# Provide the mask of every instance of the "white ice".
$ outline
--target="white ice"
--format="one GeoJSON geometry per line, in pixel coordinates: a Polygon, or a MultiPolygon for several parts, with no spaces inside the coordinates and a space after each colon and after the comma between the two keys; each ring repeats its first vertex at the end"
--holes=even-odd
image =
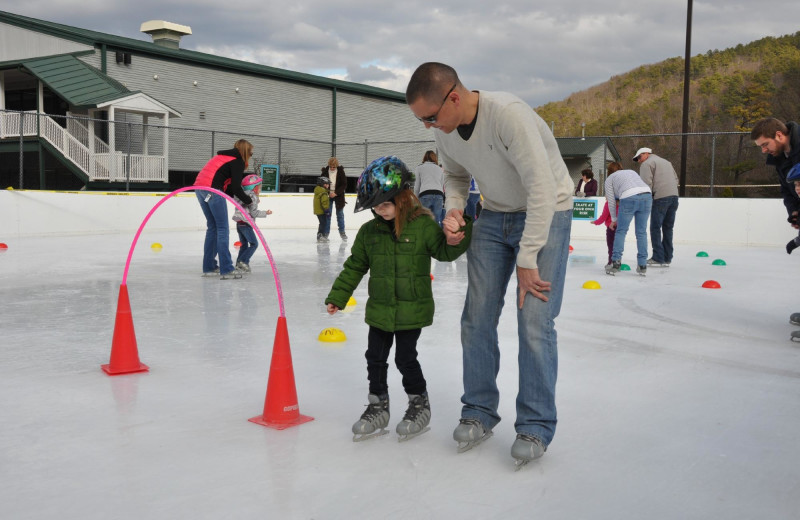
{"type": "MultiPolygon", "coordinates": [[[[646,279],[631,272],[605,276],[606,244],[600,241],[574,241],[561,315],[556,322],[559,340],[558,429],[545,457],[515,473],[511,455],[517,375],[513,281],[501,321],[501,421],[490,441],[460,455],[451,436],[460,414],[461,368],[459,320],[465,291],[466,259],[434,266],[437,319],[422,333],[419,349],[433,411],[430,433],[400,444],[393,430],[407,405],[396,367],[390,366],[391,434],[361,443],[353,443],[350,428],[365,408],[367,389],[364,355],[367,328],[363,321],[366,283],[358,287],[354,312],[328,317],[322,302],[349,251],[336,237],[324,247],[314,243],[314,230],[264,230],[282,281],[300,412],[316,420],[279,432],[247,421],[262,414],[278,311],[275,285],[263,250],[258,250],[246,279],[223,281],[199,277],[203,232],[145,232],[133,256],[128,283],[139,356],[150,372],[110,377],[99,369],[109,359],[119,288],[132,236],[126,234],[14,239],[0,256],[0,519],[434,518],[651,519],[788,519],[800,516],[800,343],[790,342],[789,314],[800,310],[795,287],[800,253],[789,256],[782,249],[678,244],[673,266],[649,271],[646,279]],[[348,337],[342,344],[319,343],[316,336],[326,327],[339,327],[348,337]],[[713,278],[722,289],[703,289],[700,284],[713,278]],[[587,280],[599,281],[601,290],[582,289],[587,280]],[[160,254],[149,249],[153,241],[164,245],[160,254]],[[704,248],[709,258],[694,256],[704,248]],[[711,265],[719,257],[727,266],[711,265]]],[[[634,266],[630,244],[623,261],[634,266]]]]}

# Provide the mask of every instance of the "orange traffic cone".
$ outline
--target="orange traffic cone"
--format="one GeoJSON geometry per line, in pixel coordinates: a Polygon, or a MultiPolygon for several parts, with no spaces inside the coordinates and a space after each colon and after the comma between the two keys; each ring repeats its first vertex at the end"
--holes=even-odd
{"type": "Polygon", "coordinates": [[[313,420],[313,417],[300,414],[293,371],[286,319],[281,316],[278,320],[274,343],[263,415],[248,419],[250,422],[281,430],[313,420]]]}
{"type": "Polygon", "coordinates": [[[100,367],[109,375],[116,375],[139,372],[148,371],[149,367],[141,363],[139,359],[129,299],[126,285],[122,284],[120,288],[115,326],[113,336],[110,363],[100,367]]]}

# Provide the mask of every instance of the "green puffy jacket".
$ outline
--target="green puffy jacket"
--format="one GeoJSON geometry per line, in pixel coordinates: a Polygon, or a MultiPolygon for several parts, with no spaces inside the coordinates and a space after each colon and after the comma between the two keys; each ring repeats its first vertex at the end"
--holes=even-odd
{"type": "Polygon", "coordinates": [[[365,320],[367,324],[388,332],[421,328],[433,324],[434,304],[431,282],[431,257],[441,261],[452,261],[465,252],[471,239],[472,221],[466,216],[465,238],[456,246],[447,245],[444,233],[437,223],[428,215],[422,215],[406,224],[399,239],[395,240],[392,225],[378,217],[362,225],[356,236],[351,252],[325,301],[343,309],[365,274],[369,271],[368,291],[369,297],[366,305],[365,320]]]}

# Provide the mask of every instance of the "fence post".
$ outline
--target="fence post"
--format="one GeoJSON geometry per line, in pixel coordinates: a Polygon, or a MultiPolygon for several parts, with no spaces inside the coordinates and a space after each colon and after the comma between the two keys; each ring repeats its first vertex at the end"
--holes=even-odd
{"type": "Polygon", "coordinates": [[[211,132],[211,153],[210,157],[214,157],[215,155],[215,132],[213,129],[211,132]]]}
{"type": "Polygon", "coordinates": [[[23,170],[24,162],[23,157],[24,151],[24,140],[23,136],[24,132],[24,111],[20,110],[19,115],[20,118],[19,133],[19,189],[23,189],[23,170]]]}
{"type": "Polygon", "coordinates": [[[713,134],[712,137],[711,163],[710,189],[710,197],[713,198],[714,196],[714,186],[715,164],[715,152],[716,138],[716,134],[713,134]]]}
{"type": "Polygon", "coordinates": [[[368,159],[368,139],[364,139],[364,164],[363,168],[365,168],[369,164],[368,159]]]}
{"type": "Polygon", "coordinates": [[[126,171],[126,192],[130,191],[129,184],[130,186],[131,161],[131,124],[129,121],[127,124],[127,148],[126,171]]]}

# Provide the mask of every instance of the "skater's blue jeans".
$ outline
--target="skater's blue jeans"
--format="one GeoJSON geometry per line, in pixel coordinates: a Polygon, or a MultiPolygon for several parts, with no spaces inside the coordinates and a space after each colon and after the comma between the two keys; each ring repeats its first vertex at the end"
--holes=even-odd
{"type": "Polygon", "coordinates": [[[433,214],[434,218],[441,227],[442,224],[442,216],[443,202],[444,198],[443,195],[435,194],[427,194],[419,197],[422,206],[430,210],[433,214]]]}
{"type": "Polygon", "coordinates": [[[318,221],[319,222],[318,227],[318,234],[326,237],[329,236],[331,215],[329,214],[325,214],[317,215],[318,221]]]}
{"type": "Polygon", "coordinates": [[[653,253],[652,258],[657,262],[662,262],[670,263],[673,257],[673,230],[675,218],[679,203],[679,196],[669,196],[653,200],[650,224],[650,229],[651,241],[653,253]]]}
{"type": "MultiPolygon", "coordinates": [[[[487,429],[492,429],[501,419],[498,413],[499,393],[496,381],[500,364],[498,325],[509,281],[516,268],[516,259],[525,223],[526,212],[508,213],[496,212],[483,209],[480,220],[475,222],[468,252],[468,289],[461,321],[464,387],[462,417],[478,419],[487,429]]],[[[546,447],[553,439],[556,427],[555,390],[558,364],[557,339],[554,322],[560,311],[568,259],[572,212],[568,210],[554,213],[547,242],[538,254],[537,259],[540,279],[551,282],[551,290],[544,293],[550,301],[544,302],[527,293],[522,310],[518,309],[516,292],[512,300],[517,313],[517,327],[519,386],[516,402],[515,431],[539,438],[546,447]]]]}
{"type": "Polygon", "coordinates": [[[336,217],[338,228],[340,234],[345,232],[345,226],[344,207],[341,209],[336,208],[336,217]]]}
{"type": "Polygon", "coordinates": [[[646,266],[648,255],[647,232],[647,224],[651,211],[653,201],[651,193],[647,192],[631,196],[620,200],[612,257],[612,261],[621,261],[624,249],[625,238],[630,226],[631,221],[635,219],[635,232],[637,247],[637,266],[646,266]]]}
{"type": "Polygon", "coordinates": [[[229,248],[229,223],[227,215],[226,199],[218,194],[202,190],[197,190],[196,195],[207,222],[207,230],[204,244],[203,273],[210,273],[219,267],[221,274],[231,273],[234,269],[229,248]],[[219,256],[219,264],[216,263],[219,256]]]}
{"type": "Polygon", "coordinates": [[[247,222],[237,222],[237,231],[241,245],[240,246],[237,258],[237,264],[241,262],[249,265],[251,259],[257,249],[258,245],[256,234],[252,227],[247,222]]]}

